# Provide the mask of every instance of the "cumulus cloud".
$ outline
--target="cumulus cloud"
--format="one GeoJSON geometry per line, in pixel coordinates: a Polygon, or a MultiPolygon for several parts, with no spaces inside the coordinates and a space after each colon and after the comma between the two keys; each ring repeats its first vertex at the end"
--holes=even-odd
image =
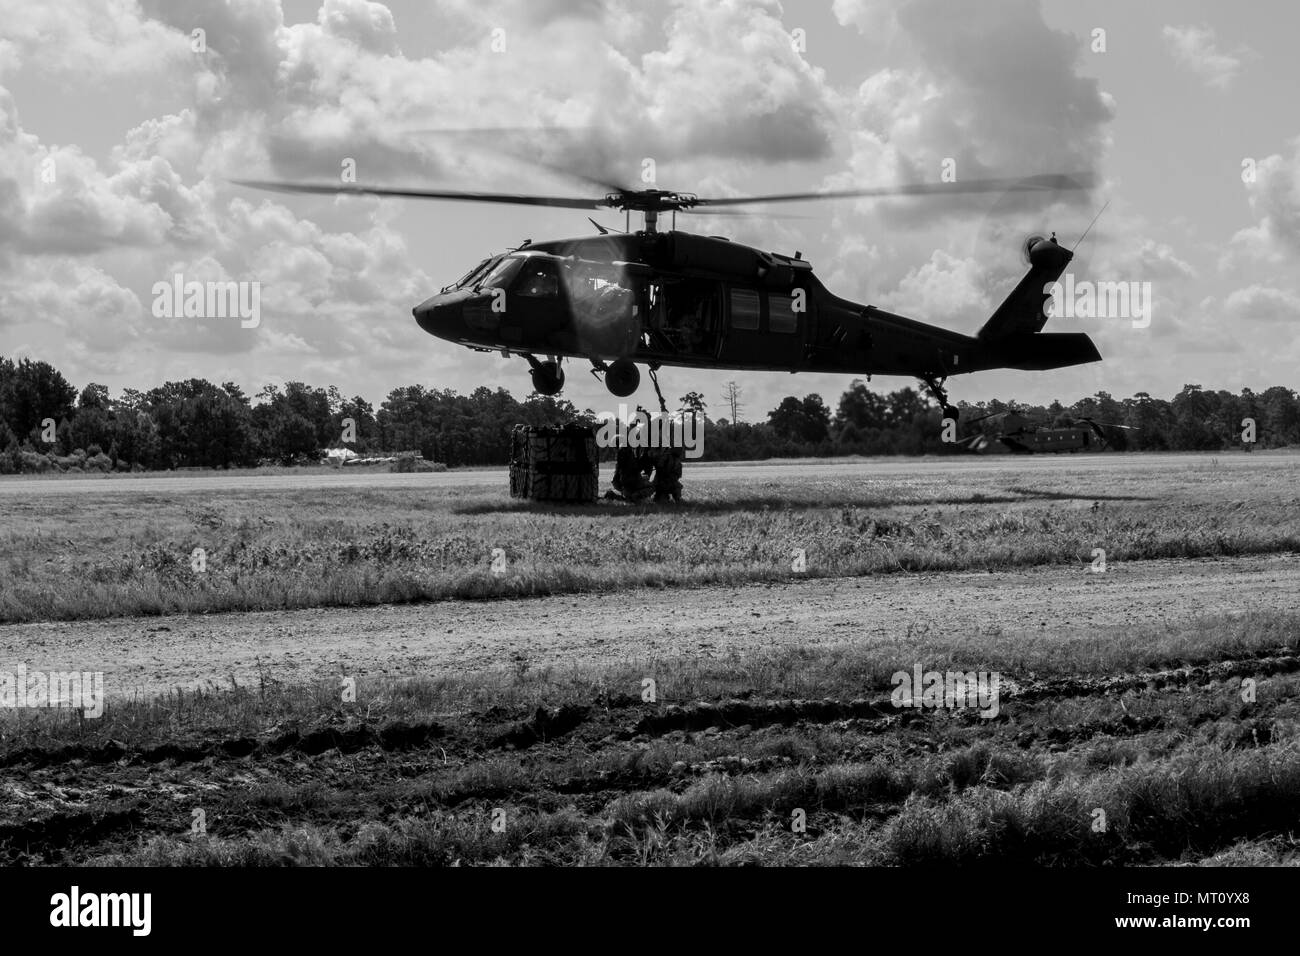
{"type": "Polygon", "coordinates": [[[101,82],[106,78],[128,75],[164,75],[184,66],[191,56],[189,37],[143,16],[138,0],[64,0],[58,3],[26,3],[16,1],[3,5],[3,55],[0,59],[0,73],[22,67],[63,79],[76,78],[86,82],[101,82]]]}
{"type": "Polygon", "coordinates": [[[1203,80],[1207,86],[1218,89],[1227,89],[1239,74],[1247,51],[1240,49],[1230,54],[1219,49],[1215,31],[1207,25],[1194,25],[1174,26],[1170,25],[1163,28],[1162,34],[1167,48],[1178,64],[1188,69],[1203,80]]]}
{"type": "Polygon", "coordinates": [[[824,76],[801,58],[780,18],[779,5],[724,0],[701,6],[678,5],[668,23],[665,49],[645,54],[635,80],[649,118],[669,154],[735,156],[773,160],[819,158],[830,151],[829,114],[824,92],[824,76]]]}
{"type": "Polygon", "coordinates": [[[44,257],[20,261],[14,271],[0,275],[0,327],[15,327],[24,322],[38,324],[43,337],[59,342],[60,354],[71,354],[80,366],[96,371],[122,371],[129,367],[143,344],[145,311],[138,296],[106,271],[79,260],[60,257],[44,257]]]}
{"type": "Polygon", "coordinates": [[[1255,225],[1238,231],[1232,238],[1228,248],[1220,260],[1220,268],[1225,271],[1253,264],[1275,264],[1300,253],[1300,136],[1290,141],[1290,155],[1274,154],[1256,162],[1254,181],[1246,183],[1251,210],[1258,219],[1255,225]]]}
{"type": "Polygon", "coordinates": [[[188,243],[197,240],[204,203],[196,191],[186,186],[163,157],[121,159],[110,174],[75,146],[51,148],[23,130],[10,92],[0,86],[0,210],[5,224],[0,229],[0,247],[12,246],[27,254],[56,253],[86,254],[122,246],[157,246],[165,242],[188,243]]]}
{"type": "Polygon", "coordinates": [[[1143,281],[1149,281],[1165,279],[1193,279],[1197,273],[1193,266],[1183,259],[1178,257],[1170,245],[1145,237],[1140,242],[1134,254],[1135,267],[1134,272],[1143,281]]]}
{"type": "Polygon", "coordinates": [[[980,264],[969,258],[959,259],[937,250],[926,263],[906,274],[895,289],[881,296],[881,305],[892,310],[897,310],[922,321],[950,324],[959,321],[965,331],[972,331],[987,318],[991,310],[988,296],[982,285],[982,270],[980,264]]]}
{"type": "Polygon", "coordinates": [[[217,7],[204,0],[176,0],[150,9],[176,31],[203,23],[209,50],[202,62],[211,90],[196,105],[196,125],[226,131],[220,150],[229,160],[268,165],[277,176],[337,176],[341,157],[356,158],[359,176],[370,182],[399,176],[429,179],[479,172],[480,157],[465,158],[461,140],[439,150],[440,139],[410,135],[412,130],[473,128],[490,115],[490,126],[554,126],[583,128],[582,141],[560,140],[546,159],[561,167],[595,153],[631,173],[644,155],[681,162],[700,156],[727,156],[759,161],[824,156],[829,152],[830,93],[823,76],[795,51],[774,1],[732,0],[702,6],[681,0],[670,5],[661,47],[632,58],[609,41],[645,15],[623,5],[563,4],[547,16],[542,4],[499,3],[452,7],[450,13],[479,23],[465,41],[427,58],[401,56],[390,12],[381,5],[360,0],[328,0],[315,22],[286,25],[276,0],[253,0],[217,7]]]}
{"type": "Polygon", "coordinates": [[[858,90],[857,119],[868,135],[859,140],[856,162],[869,168],[892,169],[897,175],[936,182],[944,159],[954,159],[958,179],[1095,169],[1108,145],[1107,125],[1114,114],[1114,105],[1095,80],[1081,76],[1075,68],[1084,44],[1078,37],[1048,27],[1035,0],[1019,0],[987,6],[948,3],[941,0],[912,0],[897,9],[897,24],[920,65],[910,69],[885,69],[868,78],[858,90]]]}
{"type": "Polygon", "coordinates": [[[394,55],[398,53],[396,27],[390,10],[382,4],[359,0],[326,0],[319,11],[318,22],[327,34],[355,44],[360,49],[379,54],[394,55]]]}
{"type": "Polygon", "coordinates": [[[1258,285],[1251,286],[1233,291],[1224,302],[1224,310],[1232,319],[1252,321],[1300,323],[1300,295],[1291,290],[1258,285]]]}
{"type": "Polygon", "coordinates": [[[841,24],[856,26],[865,37],[891,37],[897,27],[896,12],[897,5],[891,0],[834,0],[832,7],[833,13],[841,24]]]}
{"type": "Polygon", "coordinates": [[[23,129],[11,95],[0,86],[0,258],[6,266],[0,289],[0,314],[6,327],[34,329],[37,342],[52,342],[85,369],[128,370],[142,352],[215,355],[306,353],[323,363],[361,354],[394,355],[406,323],[375,328],[374,316],[405,317],[431,283],[412,263],[405,243],[378,202],[362,202],[354,213],[365,225],[357,231],[330,231],[266,199],[250,202],[234,195],[229,185],[204,177],[190,184],[162,153],[169,153],[183,165],[203,144],[203,134],[188,113],[148,121],[130,132],[102,165],[75,147],[49,147],[23,129]],[[154,283],[171,281],[177,273],[186,281],[255,282],[263,292],[264,324],[257,329],[242,329],[238,319],[197,319],[153,315],[154,283]],[[153,153],[151,142],[166,147],[153,153]]]}
{"type": "MultiPolygon", "coordinates": [[[[954,174],[957,185],[972,179],[1100,171],[1108,154],[1114,103],[1093,78],[1082,76],[1079,67],[1088,39],[1048,27],[1036,0],[1016,0],[990,5],[952,4],[934,0],[908,0],[900,5],[877,0],[839,0],[834,9],[841,22],[857,27],[868,45],[890,38],[880,67],[865,77],[844,104],[851,148],[844,172],[829,178],[831,187],[943,181],[944,173],[954,174]]],[[[891,236],[878,267],[878,288],[897,290],[908,273],[940,249],[945,255],[971,258],[981,271],[979,286],[995,299],[1024,273],[1020,250],[1025,238],[1082,219],[1096,206],[1089,189],[863,201],[852,210],[837,210],[836,227],[872,235],[886,230],[891,236]]]]}

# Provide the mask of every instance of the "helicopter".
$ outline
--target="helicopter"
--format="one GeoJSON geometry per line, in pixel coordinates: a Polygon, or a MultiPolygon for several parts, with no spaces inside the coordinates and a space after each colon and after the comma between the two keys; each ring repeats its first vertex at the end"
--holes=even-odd
{"type": "Polygon", "coordinates": [[[656,374],[661,367],[909,376],[920,380],[948,418],[959,418],[944,386],[950,376],[994,369],[1050,370],[1102,360],[1085,332],[1043,332],[1049,289],[1075,255],[1052,236],[1030,235],[1020,249],[1028,271],[973,337],[830,293],[798,250],[789,256],[675,228],[677,213],[728,215],[732,207],[753,204],[870,197],[1039,192],[1088,188],[1092,174],[1077,173],[711,199],[657,188],[632,189],[604,181],[605,195],[584,197],[458,191],[380,186],[235,180],[240,185],[293,193],[372,196],[512,204],[587,210],[614,209],[644,217],[637,232],[612,230],[589,218],[598,235],[525,243],[483,259],[461,277],[414,307],[413,317],[424,332],[477,351],[522,356],[528,363],[534,389],[544,396],[558,395],[565,385],[564,359],[585,360],[614,396],[627,397],[640,386],[639,364],[647,367],[662,407],[666,407],[656,374]],[[663,214],[672,215],[671,229],[658,228],[663,214]]]}
{"type": "Polygon", "coordinates": [[[1111,443],[1104,429],[1109,428],[1136,430],[1136,426],[1105,422],[1086,417],[1064,419],[1065,425],[1053,425],[1063,419],[1036,418],[1011,409],[967,420],[968,425],[1002,418],[1001,426],[993,436],[979,433],[970,436],[960,442],[974,452],[1028,454],[1046,452],[1104,451],[1111,443]]]}

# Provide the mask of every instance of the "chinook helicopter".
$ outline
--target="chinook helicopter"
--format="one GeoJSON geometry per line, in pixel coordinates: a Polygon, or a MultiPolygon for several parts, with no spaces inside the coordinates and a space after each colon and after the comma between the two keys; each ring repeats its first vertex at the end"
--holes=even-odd
{"type": "Polygon", "coordinates": [[[1015,454],[1054,453],[1085,451],[1103,451],[1112,444],[1105,428],[1137,430],[1136,426],[1097,421],[1087,417],[1064,419],[1065,424],[1053,424],[1051,419],[1030,416],[1014,410],[995,413],[968,420],[967,424],[1000,419],[1000,425],[994,435],[976,433],[960,442],[972,451],[984,454],[1011,453],[1015,454]]]}
{"type": "Polygon", "coordinates": [[[528,362],[535,391],[556,396],[565,385],[564,358],[585,360],[615,396],[628,397],[640,386],[639,364],[646,366],[664,407],[656,373],[663,366],[715,369],[895,375],[919,378],[950,419],[959,417],[943,385],[950,376],[994,369],[1048,370],[1098,361],[1102,358],[1087,333],[1045,333],[1047,292],[1074,257],[1054,237],[1030,236],[1021,248],[1028,271],[973,337],[839,297],[824,287],[800,252],[785,255],[675,229],[677,214],[728,214],[729,208],[749,204],[874,197],[1058,191],[1089,188],[1089,173],[712,199],[654,188],[632,189],[606,183],[606,195],[588,198],[338,184],[316,184],[236,180],[239,185],[295,193],[373,196],[513,204],[587,210],[615,209],[644,218],[641,230],[616,232],[590,219],[598,235],[531,243],[483,259],[460,278],[413,308],[414,320],[427,333],[477,351],[521,356],[528,362]],[[660,231],[659,218],[670,213],[673,229],[660,231]]]}

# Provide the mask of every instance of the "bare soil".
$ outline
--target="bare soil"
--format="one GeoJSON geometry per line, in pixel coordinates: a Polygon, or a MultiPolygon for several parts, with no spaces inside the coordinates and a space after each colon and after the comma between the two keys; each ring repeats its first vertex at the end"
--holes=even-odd
{"type": "Polygon", "coordinates": [[[0,627],[0,661],[25,661],[29,670],[103,671],[108,699],[151,696],[168,690],[255,685],[268,678],[288,683],[309,682],[340,674],[360,678],[419,678],[500,668],[584,665],[686,656],[698,659],[763,649],[895,640],[904,635],[1070,635],[1124,627],[1185,624],[1199,618],[1261,610],[1300,611],[1300,559],[1287,554],[1223,559],[1146,561],[1108,564],[1105,573],[1092,573],[1087,566],[1033,568],[1009,572],[893,574],[728,588],[646,589],[516,600],[432,602],[419,604],[21,624],[0,627]]]}

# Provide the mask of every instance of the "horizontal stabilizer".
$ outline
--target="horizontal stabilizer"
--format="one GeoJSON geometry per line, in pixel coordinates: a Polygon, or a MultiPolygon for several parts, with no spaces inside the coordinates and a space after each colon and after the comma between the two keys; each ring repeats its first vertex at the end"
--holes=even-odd
{"type": "Polygon", "coordinates": [[[1060,368],[1100,361],[1101,357],[1095,345],[1086,333],[1011,333],[988,345],[999,366],[1023,370],[1043,370],[1060,368]]]}

